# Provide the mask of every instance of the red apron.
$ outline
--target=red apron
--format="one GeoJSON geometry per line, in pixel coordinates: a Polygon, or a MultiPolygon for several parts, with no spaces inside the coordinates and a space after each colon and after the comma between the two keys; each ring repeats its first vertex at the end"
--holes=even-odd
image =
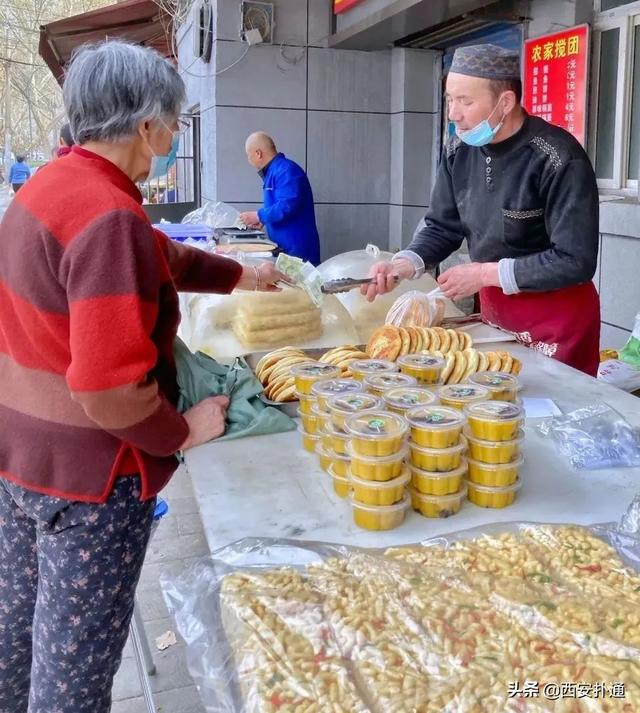
{"type": "Polygon", "coordinates": [[[520,343],[592,376],[597,376],[599,360],[600,322],[600,301],[593,282],[548,292],[531,292],[506,295],[497,287],[483,288],[480,293],[481,309],[483,320],[513,334],[520,343]]]}

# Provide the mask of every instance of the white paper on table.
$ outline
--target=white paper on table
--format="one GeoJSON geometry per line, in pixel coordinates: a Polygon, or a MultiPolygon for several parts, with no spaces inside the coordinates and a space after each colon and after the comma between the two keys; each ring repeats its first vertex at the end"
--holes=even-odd
{"type": "Polygon", "coordinates": [[[541,418],[545,417],[558,416],[562,415],[561,411],[552,399],[542,398],[522,397],[522,403],[527,418],[541,418]]]}

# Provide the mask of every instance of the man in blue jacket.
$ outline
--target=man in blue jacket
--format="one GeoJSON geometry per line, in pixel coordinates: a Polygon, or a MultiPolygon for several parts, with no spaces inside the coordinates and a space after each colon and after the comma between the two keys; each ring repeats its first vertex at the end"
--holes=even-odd
{"type": "Polygon", "coordinates": [[[277,244],[280,250],[288,254],[318,265],[320,261],[319,237],[316,225],[313,195],[309,181],[303,169],[296,163],[277,151],[273,139],[261,131],[250,135],[245,144],[245,149],[249,163],[256,169],[263,180],[263,207],[256,212],[243,212],[240,217],[243,223],[250,228],[266,227],[270,239],[277,244]]]}

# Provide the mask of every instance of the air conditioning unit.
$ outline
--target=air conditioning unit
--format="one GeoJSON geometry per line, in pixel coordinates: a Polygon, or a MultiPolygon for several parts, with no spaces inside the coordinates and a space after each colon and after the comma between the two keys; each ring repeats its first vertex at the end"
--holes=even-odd
{"type": "Polygon", "coordinates": [[[210,0],[203,0],[195,3],[192,10],[193,32],[193,53],[194,57],[199,58],[204,62],[209,62],[211,58],[213,41],[213,13],[210,0]]]}
{"type": "Polygon", "coordinates": [[[273,3],[244,0],[240,4],[241,20],[240,35],[241,39],[249,44],[256,44],[260,42],[268,44],[273,44],[274,22],[274,7],[273,3]]]}

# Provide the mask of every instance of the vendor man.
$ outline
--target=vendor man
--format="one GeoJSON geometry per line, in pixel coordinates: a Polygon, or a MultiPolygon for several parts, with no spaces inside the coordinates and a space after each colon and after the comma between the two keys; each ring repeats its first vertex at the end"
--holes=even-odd
{"type": "Polygon", "coordinates": [[[576,139],[566,131],[528,114],[521,105],[522,84],[520,80],[518,55],[490,44],[457,48],[446,84],[446,98],[450,122],[454,122],[456,133],[446,145],[423,226],[417,230],[408,248],[396,254],[391,263],[379,263],[371,270],[378,280],[363,291],[370,300],[394,288],[394,275],[411,280],[447,258],[467,239],[472,263],[448,268],[438,279],[444,294],[454,300],[479,293],[483,320],[515,334],[520,342],[594,376],[597,372],[600,322],[599,298],[592,282],[597,263],[599,206],[596,179],[588,157],[576,139]]]}
{"type": "Polygon", "coordinates": [[[278,152],[272,138],[263,132],[255,132],[248,137],[245,144],[245,150],[249,162],[258,172],[263,181],[263,207],[256,212],[243,212],[240,217],[243,223],[250,228],[266,227],[270,239],[277,244],[281,251],[317,265],[320,261],[319,237],[316,225],[313,195],[307,175],[301,167],[282,153],[278,152]]]}

